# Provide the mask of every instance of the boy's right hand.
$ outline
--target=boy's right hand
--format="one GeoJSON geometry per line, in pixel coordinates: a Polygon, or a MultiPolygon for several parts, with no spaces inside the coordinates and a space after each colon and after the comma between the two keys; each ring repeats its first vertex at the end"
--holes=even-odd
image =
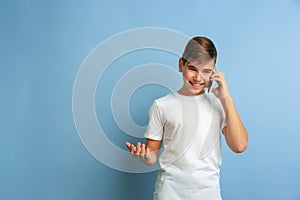
{"type": "Polygon", "coordinates": [[[131,154],[137,158],[142,161],[146,161],[150,159],[149,152],[150,152],[149,148],[147,148],[145,144],[142,144],[139,142],[138,141],[135,147],[133,143],[132,145],[131,143],[127,141],[126,144],[126,145],[129,150],[131,154]]]}

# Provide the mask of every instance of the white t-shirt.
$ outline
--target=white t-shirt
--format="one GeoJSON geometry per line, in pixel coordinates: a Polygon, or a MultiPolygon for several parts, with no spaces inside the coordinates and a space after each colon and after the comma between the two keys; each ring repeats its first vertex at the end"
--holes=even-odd
{"type": "Polygon", "coordinates": [[[212,93],[195,96],[185,96],[178,93],[172,93],[154,101],[149,113],[149,123],[144,137],[155,140],[163,140],[163,150],[159,158],[160,170],[159,170],[154,193],[154,199],[161,200],[195,200],[221,200],[219,178],[220,180],[221,150],[220,135],[221,131],[225,125],[225,116],[223,108],[220,101],[212,93]]]}

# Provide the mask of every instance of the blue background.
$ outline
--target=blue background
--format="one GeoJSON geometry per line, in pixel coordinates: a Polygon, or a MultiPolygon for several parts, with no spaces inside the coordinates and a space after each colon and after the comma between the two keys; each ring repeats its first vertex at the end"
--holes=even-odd
{"type": "MultiPolygon", "coordinates": [[[[86,199],[90,200],[103,199],[151,199],[157,172],[142,174],[131,174],[117,171],[102,164],[89,154],[79,139],[73,120],[72,111],[72,92],[76,74],[83,60],[96,45],[113,35],[129,29],[141,27],[162,27],[177,30],[190,36],[201,35],[209,36],[215,43],[219,51],[218,66],[226,75],[232,96],[249,133],[249,148],[242,154],[233,154],[223,142],[223,164],[221,174],[222,193],[224,200],[267,200],[300,200],[300,173],[299,144],[300,138],[298,126],[299,120],[299,87],[300,7],[300,0],[233,1],[145,1],[131,0],[117,1],[113,0],[97,1],[31,1],[0,0],[0,88],[0,121],[1,125],[0,148],[0,199],[73,199],[86,199]]],[[[100,119],[106,119],[105,126],[106,132],[111,131],[110,139],[120,147],[129,138],[118,129],[106,105],[113,85],[122,71],[112,67],[103,80],[108,87],[98,86],[96,99],[103,98],[103,103],[97,103],[97,113],[100,119]],[[103,117],[102,113],[106,113],[108,117],[103,117]]],[[[168,92],[165,88],[150,84],[137,90],[131,99],[130,110],[136,123],[144,125],[147,121],[147,111],[153,99],[168,92]]],[[[155,52],[151,52],[156,60],[168,63],[176,70],[178,58],[166,55],[164,60],[155,52]]],[[[146,51],[132,57],[135,65],[153,61],[146,51]]]]}

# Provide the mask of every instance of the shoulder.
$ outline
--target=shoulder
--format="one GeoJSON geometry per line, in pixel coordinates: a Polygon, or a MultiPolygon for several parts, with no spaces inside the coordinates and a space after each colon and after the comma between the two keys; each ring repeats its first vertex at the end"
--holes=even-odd
{"type": "Polygon", "coordinates": [[[157,105],[166,105],[172,102],[172,101],[176,101],[176,97],[174,93],[170,93],[170,94],[164,96],[157,99],[155,99],[154,103],[157,105]]]}
{"type": "Polygon", "coordinates": [[[152,107],[152,109],[154,109],[158,110],[159,113],[161,113],[161,115],[168,113],[176,108],[178,108],[179,104],[178,99],[174,93],[169,93],[171,94],[166,95],[155,100],[154,101],[152,107]]]}

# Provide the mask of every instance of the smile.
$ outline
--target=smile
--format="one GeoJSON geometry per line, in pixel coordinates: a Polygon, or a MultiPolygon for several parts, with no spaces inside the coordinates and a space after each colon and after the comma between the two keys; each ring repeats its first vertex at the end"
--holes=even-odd
{"type": "Polygon", "coordinates": [[[206,84],[202,83],[194,83],[190,81],[189,82],[193,87],[194,88],[198,88],[206,84]]]}

